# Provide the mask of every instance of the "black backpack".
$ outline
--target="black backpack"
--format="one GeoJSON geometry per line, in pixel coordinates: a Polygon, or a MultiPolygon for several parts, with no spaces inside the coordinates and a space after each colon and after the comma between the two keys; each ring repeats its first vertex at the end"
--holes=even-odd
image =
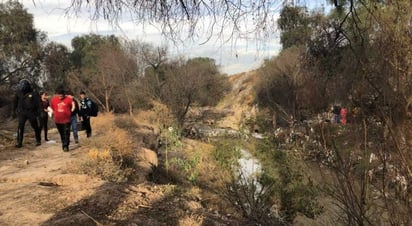
{"type": "Polygon", "coordinates": [[[99,109],[98,111],[98,106],[94,101],[90,100],[91,103],[90,116],[95,117],[97,117],[98,113],[99,109]]]}

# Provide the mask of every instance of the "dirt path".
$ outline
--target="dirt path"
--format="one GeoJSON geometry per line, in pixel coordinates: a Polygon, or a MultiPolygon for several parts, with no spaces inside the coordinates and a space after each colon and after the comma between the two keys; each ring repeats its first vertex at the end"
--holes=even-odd
{"type": "MultiPolygon", "coordinates": [[[[77,173],[82,161],[86,161],[89,149],[95,146],[95,142],[101,141],[100,133],[96,132],[89,140],[82,131],[79,135],[80,145],[71,143],[69,152],[62,152],[60,140],[56,130],[49,133],[52,142],[44,143],[36,148],[32,131],[27,131],[23,148],[18,149],[14,147],[15,139],[10,131],[14,124],[7,129],[0,130],[0,135],[7,134],[7,140],[0,136],[0,190],[0,226],[39,225],[45,226],[52,225],[135,225],[188,225],[184,223],[179,223],[182,211],[175,208],[182,203],[195,203],[193,210],[198,212],[199,202],[175,197],[169,193],[173,186],[167,184],[163,185],[155,184],[144,179],[148,171],[140,168],[137,173],[141,175],[142,181],[135,183],[113,183],[86,175],[77,173]]],[[[135,157],[142,160],[147,157],[149,150],[142,149],[141,156],[135,157]]]]}
{"type": "MultiPolygon", "coordinates": [[[[0,225],[41,225],[46,222],[51,218],[59,211],[94,193],[96,189],[104,183],[101,180],[84,175],[71,173],[67,170],[72,163],[81,160],[87,151],[82,145],[74,144],[70,145],[70,152],[62,152],[61,145],[57,132],[50,133],[51,141],[36,147],[31,143],[35,143],[29,138],[25,138],[25,144],[23,148],[19,149],[12,147],[4,147],[0,152],[0,225]]],[[[86,139],[81,133],[80,139],[86,139]]]]}

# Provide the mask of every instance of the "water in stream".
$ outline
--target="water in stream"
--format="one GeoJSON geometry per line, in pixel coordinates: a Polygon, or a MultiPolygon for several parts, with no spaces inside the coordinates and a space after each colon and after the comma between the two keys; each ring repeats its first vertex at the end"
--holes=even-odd
{"type": "Polygon", "coordinates": [[[261,174],[262,170],[262,167],[259,161],[250,154],[248,150],[241,148],[243,149],[240,149],[241,154],[241,158],[238,160],[239,166],[238,172],[241,177],[239,178],[243,181],[239,181],[240,184],[249,185],[252,183],[256,186],[256,193],[260,192],[262,188],[261,184],[257,181],[257,177],[261,174]]]}

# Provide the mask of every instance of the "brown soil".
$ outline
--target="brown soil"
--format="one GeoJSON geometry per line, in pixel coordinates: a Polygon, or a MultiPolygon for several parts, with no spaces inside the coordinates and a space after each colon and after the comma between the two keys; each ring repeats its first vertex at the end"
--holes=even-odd
{"type": "MultiPolygon", "coordinates": [[[[184,196],[179,192],[174,192],[176,186],[168,184],[156,184],[146,180],[130,183],[111,183],[98,178],[79,173],[74,170],[87,156],[88,151],[93,145],[93,139],[99,139],[99,131],[88,140],[84,133],[80,132],[80,145],[71,143],[69,152],[62,151],[56,129],[50,131],[51,142],[43,143],[39,147],[34,146],[34,138],[31,130],[27,131],[23,148],[18,149],[14,147],[14,140],[11,133],[3,129],[0,153],[0,225],[230,225],[232,220],[228,219],[212,209],[205,209],[201,195],[196,192],[184,196]]],[[[139,158],[148,160],[149,149],[142,149],[139,158]]],[[[147,176],[148,172],[136,172],[147,176]]]]}
{"type": "MultiPolygon", "coordinates": [[[[58,212],[71,205],[95,193],[97,189],[103,185],[104,181],[84,175],[78,174],[68,173],[67,169],[73,162],[81,160],[84,154],[84,148],[80,145],[70,145],[71,151],[66,153],[62,151],[61,146],[56,140],[59,140],[56,131],[52,130],[50,134],[51,141],[35,148],[34,143],[34,138],[29,136],[32,132],[28,128],[27,130],[23,148],[18,149],[13,146],[15,141],[9,136],[3,136],[2,147],[0,151],[0,197],[2,205],[0,207],[0,225],[40,225],[52,219],[58,212]]],[[[87,138],[81,136],[82,140],[87,138]]]]}

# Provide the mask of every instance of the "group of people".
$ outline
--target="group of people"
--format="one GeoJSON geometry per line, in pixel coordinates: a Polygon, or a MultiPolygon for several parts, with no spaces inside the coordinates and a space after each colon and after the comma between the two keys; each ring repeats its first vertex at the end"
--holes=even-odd
{"type": "Polygon", "coordinates": [[[334,105],[331,110],[333,114],[333,122],[338,123],[336,124],[341,124],[345,125],[347,122],[347,110],[345,106],[334,105]]]}
{"type": "Polygon", "coordinates": [[[28,120],[35,132],[36,146],[41,145],[41,131],[44,130],[44,137],[45,141],[48,141],[48,118],[53,117],[55,123],[61,139],[62,148],[65,152],[69,151],[70,137],[71,130],[73,132],[73,136],[75,143],[79,143],[78,136],[78,119],[80,119],[82,127],[84,128],[88,137],[90,137],[92,133],[90,122],[90,114],[92,102],[86,95],[84,91],[80,91],[80,102],[75,98],[72,93],[67,94],[64,89],[60,87],[56,90],[56,94],[52,97],[50,101],[46,92],[42,91],[38,93],[34,91],[29,81],[24,79],[17,84],[17,89],[13,104],[13,112],[18,118],[17,142],[15,147],[19,148],[22,147],[25,123],[28,120]]]}

